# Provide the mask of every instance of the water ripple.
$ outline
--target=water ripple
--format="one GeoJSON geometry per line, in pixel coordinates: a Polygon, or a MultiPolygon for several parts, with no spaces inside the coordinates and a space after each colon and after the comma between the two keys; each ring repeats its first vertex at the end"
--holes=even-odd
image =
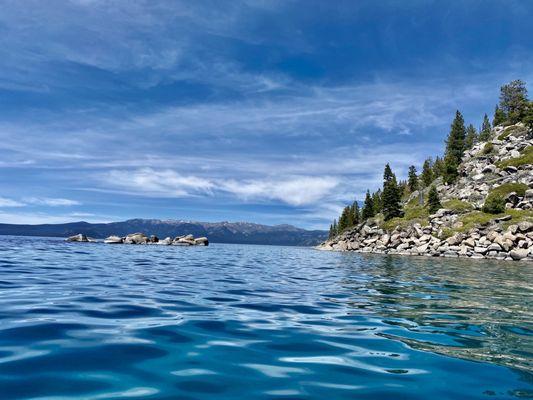
{"type": "Polygon", "coordinates": [[[442,399],[533,398],[533,270],[530,266],[474,260],[442,260],[318,252],[311,249],[286,247],[218,245],[200,249],[148,246],[106,246],[102,244],[71,244],[57,239],[4,237],[0,239],[0,399],[7,399],[253,399],[387,399],[391,398],[442,399]]]}

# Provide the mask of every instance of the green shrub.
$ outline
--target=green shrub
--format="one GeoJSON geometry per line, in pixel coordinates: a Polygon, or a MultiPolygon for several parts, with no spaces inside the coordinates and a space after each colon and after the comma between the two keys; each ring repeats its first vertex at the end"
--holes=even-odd
{"type": "Polygon", "coordinates": [[[486,143],[482,150],[482,154],[486,154],[485,155],[492,153],[494,151],[494,147],[492,143],[488,142],[489,143],[486,143]]]}
{"type": "Polygon", "coordinates": [[[456,199],[452,199],[445,202],[444,201],[443,207],[447,209],[453,210],[456,213],[465,213],[473,210],[473,206],[470,203],[456,199]]]}
{"type": "Polygon", "coordinates": [[[527,189],[528,189],[528,185],[522,183],[514,182],[512,183],[507,183],[499,186],[493,189],[489,192],[489,196],[494,195],[499,195],[504,197],[510,193],[515,192],[520,196],[524,196],[527,189]]]}
{"type": "Polygon", "coordinates": [[[483,213],[494,214],[499,214],[505,212],[505,201],[504,197],[498,194],[490,194],[486,199],[482,209],[483,213]]]}

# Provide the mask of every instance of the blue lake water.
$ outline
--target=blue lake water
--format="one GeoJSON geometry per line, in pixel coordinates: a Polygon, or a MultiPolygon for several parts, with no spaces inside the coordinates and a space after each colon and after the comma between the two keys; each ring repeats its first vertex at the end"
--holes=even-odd
{"type": "Polygon", "coordinates": [[[533,266],[472,260],[433,259],[321,252],[306,248],[214,244],[206,248],[196,248],[66,243],[58,239],[0,237],[0,399],[397,399],[509,399],[533,397],[533,266]]]}

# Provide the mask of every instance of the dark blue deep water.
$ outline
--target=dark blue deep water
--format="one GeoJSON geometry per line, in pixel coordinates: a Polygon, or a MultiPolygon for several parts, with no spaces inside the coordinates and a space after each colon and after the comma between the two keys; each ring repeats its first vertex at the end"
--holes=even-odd
{"type": "Polygon", "coordinates": [[[304,248],[212,244],[209,248],[196,248],[65,243],[59,239],[0,237],[0,400],[11,399],[509,399],[533,397],[533,306],[533,266],[522,264],[460,260],[392,257],[322,252],[304,248]]]}

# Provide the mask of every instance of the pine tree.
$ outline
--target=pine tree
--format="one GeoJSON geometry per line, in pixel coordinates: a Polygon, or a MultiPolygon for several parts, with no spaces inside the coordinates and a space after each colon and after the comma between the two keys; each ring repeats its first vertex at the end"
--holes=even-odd
{"type": "Polygon", "coordinates": [[[374,206],[372,198],[369,191],[367,189],[367,191],[364,204],[362,211],[362,219],[364,220],[368,220],[366,219],[371,218],[375,215],[374,210],[374,206]]]}
{"type": "Polygon", "coordinates": [[[458,178],[458,168],[462,158],[465,147],[465,141],[466,131],[462,114],[458,111],[456,111],[456,115],[453,122],[452,121],[451,129],[446,142],[446,149],[444,161],[445,168],[444,169],[444,179],[446,183],[452,183],[458,178]]]}
{"type": "Polygon", "coordinates": [[[408,190],[408,186],[406,181],[404,180],[399,180],[401,181],[397,182],[397,186],[400,197],[401,198],[403,198],[403,196],[409,193],[408,190]]]}
{"type": "Polygon", "coordinates": [[[493,118],[493,124],[491,125],[495,126],[503,124],[506,120],[506,116],[504,112],[500,109],[498,105],[496,105],[493,118]]]}
{"type": "Polygon", "coordinates": [[[479,138],[480,141],[487,141],[490,139],[491,131],[491,125],[488,117],[485,113],[483,120],[482,126],[480,131],[479,138]]]}
{"type": "Polygon", "coordinates": [[[418,190],[418,180],[417,171],[415,166],[411,165],[409,168],[408,175],[408,186],[409,190],[411,193],[417,190],[418,190]]]}
{"type": "Polygon", "coordinates": [[[500,107],[509,122],[513,124],[521,121],[525,114],[528,105],[527,94],[527,90],[524,82],[520,80],[514,80],[507,84],[502,86],[500,90],[500,107]]]}
{"type": "Polygon", "coordinates": [[[427,207],[428,207],[430,213],[432,214],[439,210],[442,206],[435,186],[431,186],[428,195],[427,207]]]}
{"type": "Polygon", "coordinates": [[[392,218],[401,216],[402,212],[401,207],[401,194],[396,179],[396,177],[392,171],[389,164],[386,164],[384,171],[383,181],[382,206],[383,213],[385,221],[392,219],[392,218]]]}
{"type": "Polygon", "coordinates": [[[332,225],[332,232],[333,236],[331,237],[333,237],[337,236],[338,232],[338,228],[337,221],[335,218],[332,225]]]}
{"type": "Polygon", "coordinates": [[[472,124],[469,124],[469,125],[466,130],[465,145],[465,149],[471,149],[473,146],[478,140],[478,135],[475,128],[472,124]]]}
{"type": "Polygon", "coordinates": [[[345,207],[343,210],[339,219],[338,226],[338,233],[342,233],[343,231],[349,227],[349,207],[345,207]]]}
{"type": "Polygon", "coordinates": [[[432,161],[430,157],[424,161],[422,173],[420,178],[424,187],[426,187],[430,185],[434,178],[432,161]]]}
{"type": "Polygon", "coordinates": [[[443,176],[444,174],[444,163],[443,159],[437,156],[433,165],[433,169],[434,179],[438,178],[439,176],[443,176]]]}
{"type": "Polygon", "coordinates": [[[347,206],[346,209],[346,222],[347,228],[350,228],[354,226],[353,211],[351,206],[347,206]]]}
{"type": "Polygon", "coordinates": [[[377,191],[372,194],[372,198],[374,214],[375,215],[381,212],[382,210],[382,194],[381,189],[378,189],[377,191]]]}
{"type": "Polygon", "coordinates": [[[524,124],[529,128],[529,130],[533,131],[533,101],[530,101],[528,104],[527,111],[526,109],[526,114],[523,120],[524,124]]]}
{"type": "Polygon", "coordinates": [[[330,225],[328,237],[328,239],[331,239],[336,236],[336,232],[334,231],[334,227],[333,223],[331,224],[330,225]]]}
{"type": "Polygon", "coordinates": [[[358,203],[356,202],[358,201],[354,201],[351,208],[352,217],[353,223],[354,225],[358,225],[360,223],[361,217],[358,203]]]}

